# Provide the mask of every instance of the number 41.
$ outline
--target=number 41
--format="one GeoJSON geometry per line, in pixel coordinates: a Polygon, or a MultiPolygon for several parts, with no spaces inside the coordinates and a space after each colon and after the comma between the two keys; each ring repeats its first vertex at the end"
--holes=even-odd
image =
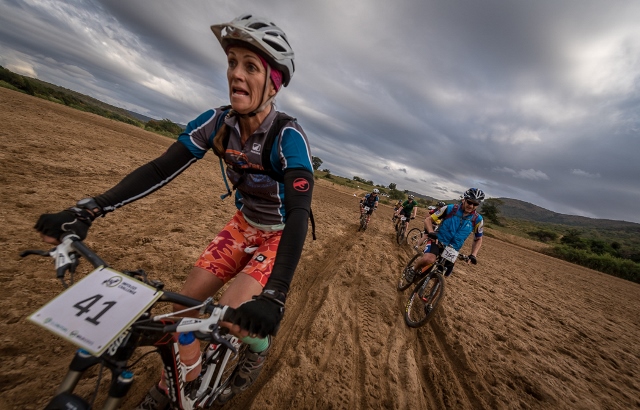
{"type": "MultiPolygon", "coordinates": [[[[94,304],[96,304],[99,300],[103,298],[103,295],[98,294],[83,300],[81,300],[72,306],[80,311],[75,316],[80,316],[86,313],[89,313],[94,304]]],[[[117,304],[115,301],[109,301],[101,303],[104,307],[98,314],[93,317],[87,317],[85,320],[97,326],[100,322],[97,320],[106,313],[110,309],[117,304]]]]}

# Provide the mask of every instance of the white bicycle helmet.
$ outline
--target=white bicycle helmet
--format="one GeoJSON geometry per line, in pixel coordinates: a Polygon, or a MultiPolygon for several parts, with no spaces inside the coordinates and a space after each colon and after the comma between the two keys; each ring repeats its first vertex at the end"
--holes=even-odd
{"type": "Polygon", "coordinates": [[[414,195],[408,195],[408,199],[410,200],[414,199],[414,195]]]}
{"type": "Polygon", "coordinates": [[[374,188],[372,192],[375,194],[379,194],[380,193],[379,189],[375,188],[374,188]]]}
{"type": "Polygon", "coordinates": [[[474,201],[481,202],[485,199],[485,195],[483,191],[479,189],[475,188],[470,188],[464,193],[463,197],[464,199],[468,199],[474,201]]]}
{"type": "Polygon", "coordinates": [[[294,53],[284,32],[272,22],[265,18],[254,16],[250,14],[244,14],[227,23],[212,25],[211,29],[225,51],[232,45],[236,44],[243,47],[248,48],[264,57],[273,68],[283,72],[283,84],[286,88],[295,72],[294,53]]]}

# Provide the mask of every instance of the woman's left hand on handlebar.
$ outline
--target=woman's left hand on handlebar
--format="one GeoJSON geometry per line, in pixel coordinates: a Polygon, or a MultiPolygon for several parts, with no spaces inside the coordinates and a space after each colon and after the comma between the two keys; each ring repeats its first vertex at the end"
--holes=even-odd
{"type": "Polygon", "coordinates": [[[92,223],[93,217],[89,211],[74,207],[54,214],[44,214],[40,216],[34,228],[40,233],[44,242],[56,245],[59,244],[63,236],[70,233],[75,234],[82,240],[86,238],[89,229],[92,223]]]}
{"type": "Polygon", "coordinates": [[[270,334],[273,335],[277,332],[281,320],[284,314],[284,304],[271,297],[268,297],[263,293],[244,303],[237,307],[227,320],[234,324],[231,331],[242,336],[248,335],[251,336],[265,337],[270,334]]]}

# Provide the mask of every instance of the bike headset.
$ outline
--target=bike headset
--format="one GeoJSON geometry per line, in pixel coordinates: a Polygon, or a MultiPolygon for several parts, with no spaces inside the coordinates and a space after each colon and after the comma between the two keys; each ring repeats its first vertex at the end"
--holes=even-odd
{"type": "Polygon", "coordinates": [[[260,106],[248,114],[235,113],[235,115],[251,117],[262,111],[272,102],[280,88],[278,81],[280,75],[271,71],[275,70],[282,75],[282,85],[286,87],[289,83],[295,70],[294,59],[294,53],[284,32],[272,22],[265,18],[248,14],[244,14],[227,23],[217,24],[210,27],[225,52],[228,53],[229,48],[235,46],[248,49],[266,60],[266,79],[271,78],[277,93],[270,97],[267,97],[269,81],[265,81],[265,85],[260,106]]]}

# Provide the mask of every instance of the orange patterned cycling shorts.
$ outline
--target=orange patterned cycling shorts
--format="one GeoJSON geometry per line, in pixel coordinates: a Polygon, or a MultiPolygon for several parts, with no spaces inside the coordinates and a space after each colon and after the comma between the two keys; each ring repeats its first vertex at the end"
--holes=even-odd
{"type": "Polygon", "coordinates": [[[251,226],[239,210],[231,220],[208,246],[196,262],[194,266],[207,270],[226,283],[240,272],[244,273],[254,278],[264,287],[271,273],[277,250],[283,231],[264,231],[251,226]],[[258,246],[256,251],[251,254],[245,253],[245,248],[258,246]]]}

